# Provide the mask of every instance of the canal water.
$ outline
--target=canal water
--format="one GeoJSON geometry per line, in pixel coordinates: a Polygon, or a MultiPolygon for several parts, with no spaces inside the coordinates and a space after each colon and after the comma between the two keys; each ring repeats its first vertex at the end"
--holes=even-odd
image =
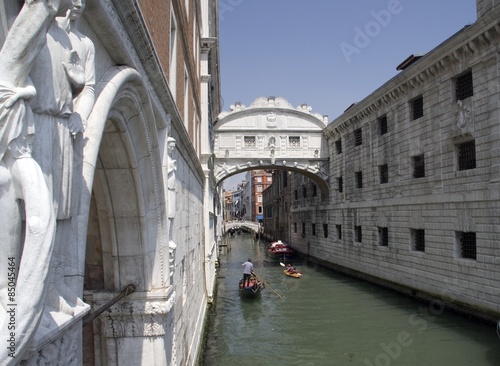
{"type": "Polygon", "coordinates": [[[379,366],[399,365],[404,366],[500,366],[500,342],[494,325],[484,324],[447,311],[440,302],[425,304],[365,282],[334,272],[301,259],[290,260],[291,264],[305,274],[299,279],[285,276],[279,260],[271,258],[266,251],[267,242],[255,240],[248,233],[224,238],[227,245],[221,252],[216,305],[212,312],[203,361],[203,366],[279,366],[283,365],[318,366],[346,365],[379,366]],[[242,275],[242,265],[249,257],[253,260],[255,273],[268,285],[258,298],[252,299],[239,298],[238,282],[242,275]]]}

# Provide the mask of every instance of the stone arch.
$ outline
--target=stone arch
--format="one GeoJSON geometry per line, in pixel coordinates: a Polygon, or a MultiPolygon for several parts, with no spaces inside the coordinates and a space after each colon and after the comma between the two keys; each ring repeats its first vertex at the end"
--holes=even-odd
{"type": "Polygon", "coordinates": [[[233,175],[250,170],[260,169],[287,170],[300,173],[312,179],[319,187],[324,197],[328,195],[329,163],[328,146],[323,131],[327,123],[327,117],[313,112],[305,103],[294,109],[284,98],[262,97],[257,99],[248,108],[238,102],[231,106],[231,111],[221,113],[215,126],[214,131],[215,176],[218,185],[223,180],[233,175]]]}
{"type": "MultiPolygon", "coordinates": [[[[130,284],[134,284],[137,291],[146,291],[156,288],[164,288],[169,285],[168,270],[168,250],[164,238],[163,220],[165,216],[165,199],[162,187],[161,161],[154,115],[147,92],[140,76],[135,70],[127,67],[114,67],[105,74],[97,86],[98,97],[92,114],[89,119],[86,134],[88,138],[85,148],[83,173],[86,186],[82,198],[81,226],[79,237],[80,247],[85,248],[85,242],[89,245],[86,252],[95,260],[100,259],[102,263],[93,263],[99,276],[99,265],[102,272],[102,283],[96,286],[106,290],[117,291],[130,284]]],[[[84,252],[80,258],[85,258],[84,252]]]]}

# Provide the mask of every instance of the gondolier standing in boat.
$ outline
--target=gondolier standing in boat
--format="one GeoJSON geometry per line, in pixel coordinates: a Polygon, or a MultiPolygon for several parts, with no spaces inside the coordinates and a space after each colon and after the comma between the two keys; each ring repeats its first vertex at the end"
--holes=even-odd
{"type": "Polygon", "coordinates": [[[253,263],[252,263],[250,258],[248,258],[248,260],[244,263],[241,265],[244,267],[243,276],[243,287],[245,288],[249,286],[250,284],[250,279],[251,275],[253,272],[253,263]]]}

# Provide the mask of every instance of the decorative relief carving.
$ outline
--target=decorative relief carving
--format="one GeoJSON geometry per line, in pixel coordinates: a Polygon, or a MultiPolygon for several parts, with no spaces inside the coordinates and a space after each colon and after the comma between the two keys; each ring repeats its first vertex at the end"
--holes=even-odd
{"type": "Polygon", "coordinates": [[[472,101],[470,97],[469,99],[457,101],[455,109],[455,122],[458,128],[464,133],[469,132],[473,132],[473,115],[472,110],[473,112],[472,101]]]}

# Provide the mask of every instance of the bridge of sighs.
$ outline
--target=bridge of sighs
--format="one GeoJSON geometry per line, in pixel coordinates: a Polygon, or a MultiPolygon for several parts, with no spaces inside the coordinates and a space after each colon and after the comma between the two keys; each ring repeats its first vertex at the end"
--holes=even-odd
{"type": "Polygon", "coordinates": [[[218,184],[226,178],[245,171],[258,169],[273,170],[277,169],[298,172],[312,179],[319,187],[323,195],[328,194],[328,182],[329,166],[328,147],[323,131],[328,122],[327,117],[311,111],[311,107],[304,103],[295,109],[286,99],[271,97],[263,97],[256,99],[248,108],[238,102],[232,105],[229,112],[222,112],[219,117],[214,130],[215,175],[218,184]]]}

